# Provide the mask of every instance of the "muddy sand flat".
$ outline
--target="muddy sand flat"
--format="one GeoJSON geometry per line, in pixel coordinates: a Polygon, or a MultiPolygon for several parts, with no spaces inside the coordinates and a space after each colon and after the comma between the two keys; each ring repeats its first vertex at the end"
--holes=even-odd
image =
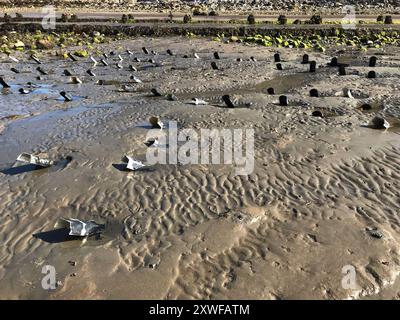
{"type": "Polygon", "coordinates": [[[11,62],[5,55],[0,58],[0,73],[12,87],[0,93],[0,147],[0,296],[5,299],[39,298],[54,299],[294,299],[399,298],[400,244],[399,187],[400,169],[399,106],[400,48],[338,53],[333,48],[324,53],[307,52],[317,63],[316,73],[309,73],[309,64],[300,64],[304,50],[280,49],[283,71],[278,71],[272,58],[277,48],[252,47],[236,43],[224,44],[207,40],[172,37],[159,39],[141,38],[98,46],[104,52],[115,51],[123,57],[123,69],[116,69],[117,55],[108,57],[109,66],[97,65],[94,78],[85,73],[93,65],[88,58],[80,58],[75,62],[44,54],[40,57],[48,74],[37,80],[37,64],[22,53],[16,55],[20,63],[11,62]],[[124,171],[121,156],[130,155],[145,161],[147,148],[143,143],[149,130],[147,119],[156,114],[164,121],[176,120],[180,129],[254,129],[254,171],[248,175],[235,175],[234,165],[200,164],[157,164],[144,171],[124,171]],[[63,216],[106,223],[104,234],[85,240],[69,239],[58,226],[63,216]],[[37,169],[14,161],[21,152],[42,153],[59,163],[52,168],[37,169]],[[48,292],[41,287],[44,265],[53,265],[57,271],[58,288],[48,292]],[[355,267],[357,288],[342,288],[343,268],[348,265],[355,267]],[[393,126],[387,130],[375,130],[365,126],[375,115],[384,116],[393,126]],[[337,68],[327,67],[333,55],[348,63],[347,75],[339,76],[337,68]],[[238,108],[226,108],[221,98],[226,93],[238,101],[238,108]],[[71,84],[63,69],[68,69],[82,80],[82,84],[71,84]],[[196,106],[187,103],[193,97],[206,100],[210,105],[196,106]],[[27,88],[27,82],[35,83],[29,94],[19,94],[18,88],[27,88]],[[59,94],[63,90],[72,95],[73,101],[65,103],[59,94]],[[283,94],[288,96],[289,106],[279,106],[278,99],[283,94]],[[378,57],[376,68],[367,67],[371,55],[378,57]],[[135,84],[128,77],[133,74],[144,82],[135,84]],[[369,70],[376,70],[377,78],[367,79],[369,70]],[[315,87],[320,97],[310,97],[309,91],[315,87]],[[179,100],[167,101],[165,94],[174,94],[179,100]],[[144,55],[142,46],[159,53],[144,55]],[[152,87],[163,93],[161,97],[151,95],[152,87]],[[352,89],[352,98],[344,95],[343,88],[352,89]],[[210,62],[215,60],[220,70],[212,70],[210,62]],[[213,51],[218,51],[222,59],[214,60],[213,51]],[[10,71],[11,66],[20,69],[19,75],[10,71]],[[267,93],[269,86],[275,89],[274,96],[267,93]],[[369,111],[360,107],[366,104],[372,105],[369,111]],[[137,68],[136,72],[128,70],[130,64],[137,68]],[[173,57],[165,52],[168,48],[174,52],[173,57]],[[311,115],[317,110],[323,118],[311,115]],[[95,84],[104,79],[104,85],[95,84]],[[133,55],[124,52],[129,48],[133,55]]]}

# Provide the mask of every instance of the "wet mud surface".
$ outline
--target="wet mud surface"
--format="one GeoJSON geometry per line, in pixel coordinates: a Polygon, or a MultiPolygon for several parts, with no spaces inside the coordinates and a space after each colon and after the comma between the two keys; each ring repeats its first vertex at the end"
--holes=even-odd
{"type": "Polygon", "coordinates": [[[0,92],[0,244],[0,295],[5,298],[208,299],[324,299],[399,298],[399,207],[399,79],[400,53],[397,47],[362,52],[346,50],[343,54],[333,47],[322,53],[297,49],[280,49],[282,70],[278,70],[274,61],[276,49],[214,42],[205,38],[189,39],[185,37],[139,38],[101,45],[94,57],[99,62],[107,52],[108,66],[94,66],[90,59],[64,60],[45,52],[39,54],[47,74],[39,76],[36,63],[23,53],[16,54],[19,64],[0,55],[0,74],[11,87],[0,92]],[[158,116],[162,121],[177,120],[178,129],[254,129],[255,168],[249,175],[237,176],[232,165],[202,164],[157,164],[144,171],[125,171],[121,159],[126,154],[145,161],[149,116],[158,116]],[[82,240],[69,238],[60,222],[63,216],[106,223],[106,231],[100,236],[82,240]],[[21,152],[44,154],[58,163],[53,167],[39,168],[14,161],[21,152]],[[42,290],[43,265],[55,265],[59,284],[55,291],[42,290]],[[342,267],[352,264],[356,271],[357,287],[351,290],[342,288],[342,267]],[[366,126],[374,116],[385,117],[392,126],[387,130],[376,130],[366,126]],[[328,65],[334,55],[347,64],[345,76],[340,76],[337,68],[328,65]],[[304,52],[317,64],[316,72],[309,72],[310,65],[301,63],[304,52]],[[65,69],[82,80],[82,84],[73,84],[65,69]],[[204,99],[208,105],[190,105],[192,98],[204,99]],[[378,57],[376,68],[367,67],[371,55],[378,57]],[[222,98],[228,94],[236,107],[230,109],[222,98]],[[60,95],[61,90],[72,96],[72,101],[66,103],[60,95]],[[370,70],[376,70],[377,79],[366,78],[370,70]],[[281,95],[287,96],[288,106],[279,103],[281,95]],[[319,97],[310,97],[310,89],[318,89],[319,97]],[[143,46],[158,53],[144,54],[143,46]],[[19,75],[11,71],[12,66],[22,71],[19,75]],[[92,69],[97,76],[88,76],[87,69],[92,69]],[[156,97],[150,90],[155,88],[161,95],[156,97]],[[132,74],[143,82],[137,83],[131,79],[132,74]],[[213,58],[214,51],[219,51],[220,59],[213,58]],[[168,94],[176,96],[177,100],[169,101],[168,94]],[[211,62],[216,62],[218,70],[212,69],[211,62]],[[20,94],[20,88],[33,91],[20,94]]]}

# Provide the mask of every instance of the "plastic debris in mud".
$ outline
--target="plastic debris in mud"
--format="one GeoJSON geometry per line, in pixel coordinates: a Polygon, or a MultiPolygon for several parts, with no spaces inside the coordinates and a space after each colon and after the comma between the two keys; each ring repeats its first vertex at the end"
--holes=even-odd
{"type": "Polygon", "coordinates": [[[308,54],[304,54],[302,58],[302,64],[308,64],[309,62],[309,55],[308,54]]]}
{"type": "Polygon", "coordinates": [[[382,117],[376,116],[370,121],[369,126],[370,127],[374,129],[388,129],[390,126],[389,122],[385,119],[382,117]]]}
{"type": "Polygon", "coordinates": [[[129,67],[128,67],[130,71],[132,71],[136,72],[137,71],[136,67],[132,66],[134,65],[129,65],[129,67]]]}
{"type": "Polygon", "coordinates": [[[371,79],[376,78],[376,72],[374,71],[369,71],[367,77],[367,78],[371,79]]]}
{"type": "Polygon", "coordinates": [[[77,262],[72,260],[69,260],[68,263],[72,266],[76,266],[77,264],[77,262]]]}
{"type": "Polygon", "coordinates": [[[282,96],[279,96],[279,105],[284,106],[288,106],[288,97],[284,95],[280,95],[282,96]]]}
{"type": "Polygon", "coordinates": [[[109,83],[105,80],[99,79],[101,80],[96,81],[96,84],[101,85],[106,85],[109,83]]]}
{"type": "Polygon", "coordinates": [[[153,128],[157,128],[162,129],[165,127],[164,123],[157,117],[153,116],[149,118],[149,122],[153,128]]]}
{"type": "Polygon", "coordinates": [[[72,76],[72,74],[69,70],[65,69],[63,72],[65,76],[72,76]]]}
{"type": "Polygon", "coordinates": [[[145,48],[147,47],[142,47],[142,49],[145,54],[149,54],[149,51],[145,48]]]}
{"type": "Polygon", "coordinates": [[[191,104],[198,105],[207,105],[208,103],[204,100],[196,98],[192,98],[189,103],[191,104]]]}
{"type": "Polygon", "coordinates": [[[281,63],[277,63],[276,66],[277,70],[281,70],[279,71],[283,70],[282,65],[281,63]]]}
{"type": "Polygon", "coordinates": [[[87,222],[79,220],[80,219],[70,218],[63,218],[63,220],[67,221],[69,224],[70,232],[69,230],[69,235],[73,236],[77,236],[84,237],[89,236],[100,233],[104,230],[105,226],[104,224],[99,224],[92,220],[87,221],[87,222]]]}
{"type": "Polygon", "coordinates": [[[39,88],[40,86],[35,84],[31,82],[27,82],[27,86],[30,88],[39,88]]]}
{"type": "Polygon", "coordinates": [[[30,58],[36,62],[38,64],[42,64],[42,63],[39,59],[39,58],[32,54],[31,56],[30,54],[30,58]]]}
{"type": "Polygon", "coordinates": [[[166,51],[169,55],[173,56],[171,55],[174,55],[172,51],[169,49],[167,49],[166,51]]]}
{"type": "Polygon", "coordinates": [[[219,53],[218,52],[214,52],[213,54],[215,59],[220,59],[219,53]]]}
{"type": "Polygon", "coordinates": [[[162,96],[162,95],[156,88],[152,88],[151,91],[154,96],[162,96]]]}
{"type": "Polygon", "coordinates": [[[322,111],[318,110],[314,110],[316,111],[313,111],[311,115],[314,117],[318,117],[322,118],[324,117],[322,111]]]}
{"type": "Polygon", "coordinates": [[[369,62],[369,67],[374,67],[376,66],[377,58],[375,56],[371,56],[373,57],[370,57],[369,62]]]}
{"type": "Polygon", "coordinates": [[[229,95],[224,95],[223,94],[222,99],[229,109],[230,108],[235,108],[235,106],[229,95]]]}
{"type": "Polygon", "coordinates": [[[96,59],[92,56],[90,56],[90,59],[93,63],[94,64],[93,67],[97,66],[98,63],[96,59]]]}
{"type": "Polygon", "coordinates": [[[74,84],[82,84],[82,80],[81,80],[77,77],[76,76],[72,76],[71,78],[71,82],[74,84]]]}
{"type": "Polygon", "coordinates": [[[134,171],[135,171],[147,166],[144,163],[129,156],[124,156],[124,157],[122,160],[127,163],[126,169],[134,171]]]}
{"type": "Polygon", "coordinates": [[[346,74],[345,66],[343,65],[339,65],[339,76],[345,76],[346,74]]]}
{"type": "Polygon", "coordinates": [[[20,73],[20,71],[13,67],[10,69],[10,70],[15,73],[18,74],[20,73]]]}
{"type": "Polygon", "coordinates": [[[213,70],[218,70],[219,69],[216,63],[213,61],[212,63],[211,61],[211,66],[213,70]]]}
{"type": "Polygon", "coordinates": [[[31,91],[23,88],[20,88],[18,91],[22,94],[27,94],[31,93],[31,91]]]}
{"type": "Polygon", "coordinates": [[[159,142],[157,138],[149,138],[148,140],[143,143],[148,147],[152,146],[154,147],[158,146],[159,142]]]}
{"type": "Polygon", "coordinates": [[[61,91],[63,92],[60,92],[60,94],[64,99],[66,102],[69,102],[73,100],[72,96],[65,92],[65,91],[61,91]]]}
{"type": "Polygon", "coordinates": [[[366,103],[362,105],[361,105],[360,109],[364,111],[368,111],[372,109],[372,106],[370,104],[366,103]]]}
{"type": "Polygon", "coordinates": [[[1,84],[3,88],[10,88],[10,85],[7,83],[5,81],[1,76],[0,79],[0,84],[1,84]]]}
{"type": "Polygon", "coordinates": [[[20,61],[18,59],[10,55],[7,57],[14,62],[18,63],[20,61]]]}
{"type": "Polygon", "coordinates": [[[371,237],[378,239],[380,239],[384,238],[384,234],[376,227],[368,227],[367,226],[366,231],[371,237]]]}
{"type": "Polygon", "coordinates": [[[124,84],[116,91],[121,92],[134,92],[134,90],[133,86],[128,85],[124,84]]]}
{"type": "Polygon", "coordinates": [[[141,80],[134,75],[132,75],[131,74],[130,79],[134,81],[132,82],[138,83],[142,83],[142,80],[141,80]]]}
{"type": "Polygon", "coordinates": [[[79,60],[73,55],[73,54],[69,52],[68,54],[67,54],[70,59],[75,62],[79,60]]]}
{"type": "Polygon", "coordinates": [[[95,77],[97,75],[90,69],[86,71],[89,76],[95,77]]]}
{"type": "Polygon", "coordinates": [[[338,66],[338,62],[337,57],[333,57],[331,60],[331,61],[328,65],[332,67],[336,67],[338,66]]]}
{"type": "Polygon", "coordinates": [[[310,65],[309,72],[316,72],[316,61],[310,61],[310,65]]]}
{"type": "Polygon", "coordinates": [[[310,97],[319,97],[319,93],[317,89],[313,88],[314,89],[311,89],[309,93],[310,95],[310,97]]]}
{"type": "Polygon", "coordinates": [[[275,91],[273,87],[269,87],[268,89],[267,87],[267,92],[268,94],[273,95],[275,94],[275,91]]]}
{"type": "Polygon", "coordinates": [[[36,69],[40,74],[44,75],[48,75],[48,73],[39,66],[39,67],[36,68],[36,69]]]}
{"type": "Polygon", "coordinates": [[[343,92],[344,97],[352,98],[352,99],[354,98],[352,94],[351,89],[345,88],[344,87],[343,92]]]}
{"type": "Polygon", "coordinates": [[[281,62],[280,55],[279,53],[275,53],[274,55],[274,59],[275,63],[281,62]]]}
{"type": "Polygon", "coordinates": [[[28,163],[43,167],[48,167],[53,165],[56,163],[53,161],[48,159],[44,159],[34,155],[27,153],[23,153],[19,155],[16,160],[21,162],[28,163]]]}
{"type": "Polygon", "coordinates": [[[178,97],[176,95],[172,94],[167,94],[167,100],[170,101],[178,101],[178,97]]]}

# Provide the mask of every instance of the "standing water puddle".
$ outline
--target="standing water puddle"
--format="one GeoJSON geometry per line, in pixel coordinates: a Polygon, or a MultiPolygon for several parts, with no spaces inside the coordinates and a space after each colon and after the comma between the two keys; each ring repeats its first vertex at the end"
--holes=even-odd
{"type": "Polygon", "coordinates": [[[16,93],[20,94],[18,90],[21,88],[23,88],[30,91],[29,95],[30,94],[43,94],[56,93],[57,91],[50,89],[55,86],[54,85],[46,84],[30,84],[32,85],[24,84],[10,84],[10,88],[4,88],[0,91],[2,95],[8,95],[6,94],[16,93]]]}
{"type": "MultiPolygon", "coordinates": [[[[58,101],[64,101],[64,99],[55,88],[54,90],[55,85],[47,84],[37,84],[31,83],[33,84],[10,84],[10,88],[4,88],[0,91],[1,95],[16,94],[23,96],[26,95],[30,95],[34,94],[39,95],[52,95],[58,101]],[[30,92],[22,95],[18,90],[22,88],[26,90],[30,92]]],[[[71,95],[73,100],[81,100],[87,98],[82,96],[75,96],[71,95]]]]}
{"type": "MultiPolygon", "coordinates": [[[[114,109],[109,105],[85,105],[77,107],[64,109],[58,109],[42,113],[38,115],[16,120],[10,123],[0,136],[0,143],[6,152],[0,153],[0,163],[1,165],[13,163],[20,152],[29,152],[32,148],[41,143],[42,140],[48,136],[50,132],[56,132],[60,124],[59,120],[66,120],[71,118],[86,111],[96,109],[114,109]]],[[[101,116],[102,113],[96,114],[89,116],[101,116]]]]}

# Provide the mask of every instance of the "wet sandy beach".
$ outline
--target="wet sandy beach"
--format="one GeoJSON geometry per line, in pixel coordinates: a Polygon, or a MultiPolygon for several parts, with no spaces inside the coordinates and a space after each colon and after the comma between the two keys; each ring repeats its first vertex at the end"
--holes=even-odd
{"type": "Polygon", "coordinates": [[[12,86],[0,92],[0,296],[4,299],[320,299],[400,298],[399,226],[400,115],[399,102],[400,53],[398,47],[361,51],[333,47],[322,53],[300,49],[270,48],[184,37],[140,38],[96,46],[98,52],[94,57],[100,62],[102,52],[115,51],[116,55],[109,55],[108,66],[93,66],[89,58],[63,59],[41,51],[42,68],[48,72],[38,80],[37,64],[24,53],[13,53],[21,62],[13,62],[5,55],[0,55],[0,75],[12,86]],[[233,165],[210,165],[155,164],[147,170],[131,172],[123,170],[122,155],[128,155],[146,161],[148,118],[154,115],[165,121],[177,121],[179,129],[254,129],[255,168],[251,174],[235,176],[233,165]],[[63,216],[106,223],[106,229],[100,238],[92,237],[85,241],[68,238],[59,224],[63,216]],[[41,154],[58,161],[57,165],[42,170],[15,162],[21,152],[41,154]],[[43,265],[53,265],[57,271],[58,288],[48,292],[41,287],[43,265]],[[344,289],[342,268],[349,265],[355,266],[357,289],[344,289]],[[386,130],[376,130],[366,126],[375,115],[384,116],[392,126],[386,130]],[[337,67],[327,66],[333,56],[348,64],[346,76],[339,76],[337,67]],[[301,64],[304,52],[317,62],[317,72],[309,73],[309,64],[301,64]],[[227,108],[221,97],[227,93],[236,100],[238,108],[227,108]],[[195,106],[187,103],[194,97],[207,100],[208,106],[195,106]],[[277,70],[273,55],[279,50],[283,71],[277,70]],[[65,91],[74,97],[72,102],[63,102],[60,91],[65,91]],[[83,84],[73,84],[65,69],[82,80],[83,84]],[[288,96],[289,106],[279,106],[279,95],[288,96]],[[377,56],[376,68],[368,67],[369,57],[377,56]],[[123,69],[117,69],[118,53],[123,57],[123,69]],[[366,78],[370,70],[376,70],[376,79],[366,78]],[[129,75],[136,75],[143,83],[133,83],[129,75]],[[319,97],[310,97],[309,90],[318,89],[319,97]],[[28,94],[19,94],[19,87],[33,90],[28,94]],[[158,53],[144,55],[143,46],[158,53]],[[150,91],[155,87],[162,95],[156,98],[150,91]],[[166,94],[174,94],[179,100],[168,101],[166,94]],[[91,67],[97,76],[91,77],[85,72],[91,67]],[[211,61],[217,62],[218,70],[211,69],[211,61]],[[275,95],[268,94],[267,88],[275,88],[275,95]],[[213,59],[214,51],[219,51],[220,59],[213,59]],[[346,88],[351,90],[351,98],[343,93],[346,88]],[[17,68],[21,73],[11,72],[10,67],[17,68]],[[318,110],[324,117],[312,116],[318,110]],[[138,71],[128,70],[132,64],[138,71]],[[175,55],[166,54],[169,48],[175,55]]]}

